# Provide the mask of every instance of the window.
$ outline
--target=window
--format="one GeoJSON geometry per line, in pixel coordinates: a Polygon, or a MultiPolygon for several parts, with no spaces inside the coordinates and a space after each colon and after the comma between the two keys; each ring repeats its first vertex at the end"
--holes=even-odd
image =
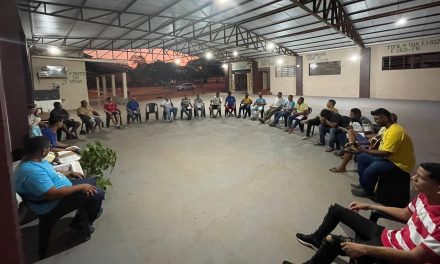
{"type": "Polygon", "coordinates": [[[409,69],[432,68],[440,68],[440,52],[433,53],[411,54],[406,55],[382,57],[382,70],[396,70],[409,69]]]}
{"type": "Polygon", "coordinates": [[[323,75],[340,75],[341,73],[341,61],[332,61],[330,62],[310,63],[309,66],[309,74],[310,76],[323,75]]]}
{"type": "Polygon", "coordinates": [[[283,66],[276,66],[275,71],[275,76],[276,78],[283,77],[295,77],[296,75],[296,67],[293,65],[287,65],[283,66]]]}

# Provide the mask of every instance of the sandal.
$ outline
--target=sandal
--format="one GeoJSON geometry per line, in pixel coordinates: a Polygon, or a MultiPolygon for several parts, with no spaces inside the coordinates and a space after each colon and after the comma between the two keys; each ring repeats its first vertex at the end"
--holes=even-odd
{"type": "Polygon", "coordinates": [[[329,171],[337,173],[344,172],[346,172],[346,170],[341,170],[335,167],[334,167],[330,169],[329,170],[329,171]]]}

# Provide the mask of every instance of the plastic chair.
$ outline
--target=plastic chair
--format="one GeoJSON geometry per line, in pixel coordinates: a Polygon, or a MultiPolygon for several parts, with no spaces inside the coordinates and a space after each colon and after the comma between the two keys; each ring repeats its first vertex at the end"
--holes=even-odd
{"type": "MultiPolygon", "coordinates": [[[[110,127],[110,119],[111,119],[110,115],[106,113],[105,116],[105,127],[108,128],[110,127]]],[[[117,112],[119,116],[119,125],[122,126],[122,117],[121,112],[117,111],[119,112],[117,112]]]]}
{"type": "Polygon", "coordinates": [[[159,111],[158,113],[159,108],[157,104],[155,103],[149,103],[146,105],[145,116],[146,123],[149,119],[149,115],[151,114],[155,114],[156,121],[157,120],[159,120],[159,111]]]}
{"type": "Polygon", "coordinates": [[[129,124],[131,119],[132,120],[134,124],[135,121],[139,121],[137,122],[141,123],[141,112],[139,108],[137,109],[137,113],[134,113],[131,109],[127,108],[126,107],[127,113],[127,124],[129,124]]]}

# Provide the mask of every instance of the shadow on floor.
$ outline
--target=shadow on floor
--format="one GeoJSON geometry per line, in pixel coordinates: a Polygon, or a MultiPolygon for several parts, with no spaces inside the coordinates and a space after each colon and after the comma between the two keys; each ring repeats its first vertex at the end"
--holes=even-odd
{"type": "MultiPolygon", "coordinates": [[[[69,225],[73,218],[74,217],[67,217],[69,218],[64,218],[57,222],[52,232],[51,238],[49,244],[47,255],[49,257],[74,247],[84,242],[78,232],[70,228],[69,225]]],[[[39,222],[35,221],[36,224],[31,226],[25,227],[21,229],[22,235],[22,241],[25,259],[25,263],[33,263],[38,261],[38,223],[39,222]]]]}

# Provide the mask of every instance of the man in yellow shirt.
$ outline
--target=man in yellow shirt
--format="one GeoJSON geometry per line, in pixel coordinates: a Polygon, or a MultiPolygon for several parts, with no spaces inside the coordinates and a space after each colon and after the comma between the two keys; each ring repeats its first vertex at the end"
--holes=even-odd
{"type": "Polygon", "coordinates": [[[102,122],[102,119],[98,113],[90,106],[89,106],[87,101],[83,100],[82,102],[81,100],[81,107],[77,109],[77,114],[80,118],[82,121],[86,123],[87,131],[92,130],[93,132],[95,131],[97,126],[102,122]]]}
{"type": "Polygon", "coordinates": [[[237,117],[238,118],[242,117],[241,116],[242,110],[244,115],[243,118],[246,119],[247,114],[250,118],[251,114],[251,107],[253,102],[251,98],[249,96],[247,92],[246,92],[243,99],[242,100],[240,104],[239,113],[237,117]]]}
{"type": "Polygon", "coordinates": [[[400,125],[393,123],[390,112],[382,107],[370,113],[378,125],[386,128],[382,138],[382,143],[378,150],[370,149],[360,149],[361,154],[357,156],[359,180],[360,185],[352,187],[352,194],[359,197],[372,196],[374,193],[374,189],[378,181],[379,177],[386,176],[393,174],[393,176],[400,175],[403,177],[408,177],[415,164],[415,157],[413,143],[410,137],[400,125]]]}

